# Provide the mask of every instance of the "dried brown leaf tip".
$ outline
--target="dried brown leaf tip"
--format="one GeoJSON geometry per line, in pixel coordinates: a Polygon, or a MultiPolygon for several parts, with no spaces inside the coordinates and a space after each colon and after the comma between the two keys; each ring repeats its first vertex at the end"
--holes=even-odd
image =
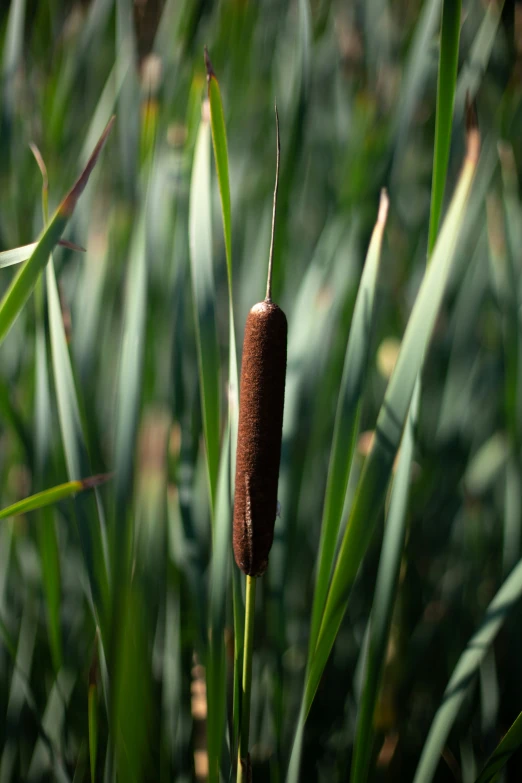
{"type": "Polygon", "coordinates": [[[113,477],[114,473],[107,473],[103,474],[98,474],[81,480],[82,488],[85,489],[93,488],[101,485],[107,482],[113,477]]]}
{"type": "Polygon", "coordinates": [[[81,246],[67,240],[62,239],[58,241],[58,245],[73,251],[84,253],[86,252],[86,249],[81,246]]]}
{"type": "Polygon", "coordinates": [[[205,45],[204,50],[204,58],[207,77],[207,82],[210,82],[211,79],[216,77],[209,55],[207,47],[205,45]]]}
{"type": "Polygon", "coordinates": [[[252,307],[246,320],[241,374],[233,533],[233,545],[236,564],[248,576],[261,576],[267,568],[269,554],[273,541],[277,504],[277,491],[281,451],[287,348],[287,322],[285,314],[271,299],[271,283],[276,206],[279,168],[279,126],[277,121],[277,163],[272,232],[266,299],[252,307]]]}
{"type": "Polygon", "coordinates": [[[48,190],[48,178],[47,169],[42,155],[38,147],[34,142],[30,142],[29,146],[34,157],[40,170],[43,182],[43,187],[44,191],[48,190]]]}
{"type": "Polygon", "coordinates": [[[466,96],[466,106],[465,110],[466,122],[467,144],[467,158],[474,162],[478,160],[480,149],[480,136],[478,124],[478,120],[475,105],[468,92],[466,96]]]}
{"type": "Polygon", "coordinates": [[[115,120],[115,115],[110,120],[95,147],[84,169],[71,189],[62,202],[59,208],[59,213],[68,218],[72,213],[81,194],[85,188],[94,167],[110,133],[115,120]]]}

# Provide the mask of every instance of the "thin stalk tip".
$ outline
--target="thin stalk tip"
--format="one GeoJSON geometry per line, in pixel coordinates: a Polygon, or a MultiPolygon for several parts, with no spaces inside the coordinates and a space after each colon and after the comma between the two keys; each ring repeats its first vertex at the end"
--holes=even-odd
{"type": "Polygon", "coordinates": [[[204,58],[207,75],[207,82],[211,82],[210,81],[213,76],[215,79],[215,74],[209,55],[207,46],[205,44],[204,51],[204,58]]]}
{"type": "Polygon", "coordinates": [[[271,289],[273,264],[274,246],[277,199],[279,182],[280,160],[280,139],[279,120],[277,108],[277,104],[275,102],[276,134],[276,175],[273,202],[272,224],[271,233],[271,241],[270,246],[268,272],[267,285],[265,301],[269,304],[271,301],[271,289]]]}

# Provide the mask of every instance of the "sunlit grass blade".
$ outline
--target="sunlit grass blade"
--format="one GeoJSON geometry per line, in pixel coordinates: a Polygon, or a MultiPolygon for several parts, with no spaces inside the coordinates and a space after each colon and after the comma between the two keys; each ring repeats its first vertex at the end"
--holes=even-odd
{"type": "MultiPolygon", "coordinates": [[[[328,221],[318,242],[312,259],[298,289],[294,307],[294,317],[289,319],[288,356],[292,357],[287,366],[282,450],[278,494],[282,510],[282,525],[277,521],[267,577],[270,583],[271,592],[266,614],[271,633],[282,651],[284,647],[284,586],[291,555],[288,543],[287,521],[292,512],[291,506],[295,464],[301,456],[291,448],[299,437],[301,405],[305,391],[325,369],[323,348],[336,324],[343,301],[357,284],[358,277],[351,280],[347,270],[353,271],[353,264],[360,264],[358,257],[359,225],[355,220],[346,232],[343,218],[339,217],[328,221]],[[335,292],[333,299],[325,304],[320,295],[327,285],[335,292]]],[[[292,757],[288,773],[288,783],[299,780],[299,764],[305,716],[303,703],[292,749],[292,757]]],[[[282,686],[280,680],[282,676],[280,670],[274,682],[274,691],[278,691],[278,720],[282,722],[284,709],[280,698],[282,686]]]]}
{"type": "Polygon", "coordinates": [[[442,298],[452,260],[458,234],[467,203],[479,154],[479,136],[475,127],[468,132],[467,154],[459,180],[430,264],[416,299],[405,333],[398,359],[377,420],[374,444],[366,460],[334,570],[315,651],[307,677],[305,704],[308,712],[345,612],[350,591],[371,538],[377,517],[382,506],[394,459],[398,447],[417,376],[421,368],[442,298]]]}
{"type": "MultiPolygon", "coordinates": [[[[71,482],[80,480],[80,476],[91,472],[90,462],[80,413],[80,409],[66,337],[52,255],[46,269],[47,299],[53,373],[58,405],[58,415],[68,474],[71,482]]],[[[90,590],[92,594],[97,619],[105,635],[108,604],[108,568],[102,516],[95,498],[74,498],[74,505],[79,534],[88,574],[90,590]]],[[[44,223],[48,221],[48,182],[46,166],[38,149],[33,145],[32,150],[35,156],[43,178],[42,198],[44,223]]],[[[112,125],[112,120],[107,127],[78,182],[82,183],[79,193],[85,188],[89,175],[95,164],[97,156],[112,125]]],[[[36,302],[40,333],[42,329],[42,288],[38,286],[36,302]]],[[[40,448],[47,448],[43,431],[46,425],[41,420],[38,427],[42,430],[40,448]]],[[[71,208],[71,192],[61,204],[66,206],[66,211],[71,208]]],[[[43,346],[40,345],[40,362],[45,361],[43,346]]],[[[72,199],[73,208],[79,194],[75,194],[72,199]]],[[[39,456],[40,460],[46,459],[43,451],[39,456]]],[[[39,413],[41,419],[46,413],[42,409],[39,413]]],[[[45,374],[42,366],[41,378],[45,374]]]]}
{"type": "MultiPolygon", "coordinates": [[[[54,267],[52,259],[47,267],[46,274],[51,352],[54,381],[58,405],[58,415],[69,480],[73,482],[79,480],[81,476],[91,472],[90,458],[88,454],[78,398],[70,359],[54,267]]],[[[79,534],[89,578],[89,582],[103,635],[107,629],[106,625],[108,604],[108,570],[104,532],[95,497],[79,497],[74,498],[74,504],[79,534]]]]}
{"type": "Polygon", "coordinates": [[[212,264],[212,255],[210,165],[210,129],[208,120],[202,118],[197,137],[190,188],[189,229],[191,273],[196,330],[201,399],[211,508],[215,510],[219,459],[220,425],[220,371],[215,312],[215,291],[212,264]]]}
{"type": "MultiPolygon", "coordinates": [[[[111,538],[112,558],[114,563],[121,558],[122,564],[128,560],[129,554],[131,516],[129,499],[132,495],[135,446],[141,400],[142,376],[146,319],[147,288],[146,249],[146,206],[144,203],[130,245],[123,322],[123,337],[118,382],[114,460],[116,470],[115,493],[115,520],[111,538]]],[[[119,580],[123,575],[118,566],[115,570],[114,578],[119,580]]]]}
{"type": "Polygon", "coordinates": [[[82,480],[70,481],[38,493],[17,502],[1,510],[0,511],[0,519],[4,519],[33,511],[56,503],[66,498],[68,498],[78,493],[102,484],[110,478],[110,474],[102,474],[102,475],[90,477],[82,480]]]}
{"type": "Polygon", "coordinates": [[[58,242],[65,227],[73,212],[77,202],[86,185],[112,127],[112,119],[103,133],[83,171],[56,211],[41,236],[34,251],[15,277],[0,303],[0,343],[4,339],[18,314],[24,305],[33,289],[40,274],[48,262],[51,251],[58,242]]]}
{"type": "MultiPolygon", "coordinates": [[[[230,501],[233,496],[235,471],[239,406],[238,393],[238,376],[234,313],[233,285],[231,201],[229,175],[228,149],[223,107],[219,84],[205,48],[211,130],[215,161],[220,193],[227,268],[227,274],[229,301],[229,353],[228,404],[229,420],[227,436],[230,440],[230,501]]],[[[234,638],[233,741],[231,757],[235,758],[236,749],[239,733],[239,700],[242,659],[243,621],[242,601],[239,574],[238,569],[233,569],[234,638]]]]}
{"type": "Polygon", "coordinates": [[[502,770],[512,755],[522,744],[522,712],[521,712],[506,733],[501,741],[488,759],[475,783],[494,783],[499,777],[502,770]]]}
{"type": "MultiPolygon", "coordinates": [[[[52,415],[48,363],[48,356],[45,329],[45,311],[44,282],[41,276],[37,281],[34,294],[35,310],[35,391],[34,414],[35,443],[34,488],[40,491],[51,480],[50,461],[53,419],[52,415]]],[[[53,510],[46,506],[37,519],[36,526],[40,555],[51,651],[55,673],[59,672],[62,667],[61,587],[62,576],[57,532],[53,510]]],[[[48,177],[45,163],[36,145],[31,145],[31,149],[42,174],[42,207],[44,226],[48,221],[48,177]]]]}
{"type": "MultiPolygon", "coordinates": [[[[37,241],[20,247],[5,251],[0,252],[0,268],[2,268],[17,264],[27,260],[33,253],[37,246],[37,241]]],[[[59,240],[57,244],[68,248],[83,251],[83,249],[65,240],[59,240]]]]}
{"type": "Polygon", "coordinates": [[[368,251],[354,309],[345,358],[335,420],[321,529],[310,638],[310,649],[314,651],[328,590],[348,481],[359,417],[361,396],[367,368],[371,342],[376,289],[381,256],[382,241],[388,212],[388,196],[382,192],[379,213],[368,251]]]}
{"type": "MultiPolygon", "coordinates": [[[[311,660],[316,643],[329,585],[348,482],[359,418],[361,397],[368,362],[375,311],[375,300],[383,237],[388,211],[388,197],[383,191],[377,220],[369,246],[353,312],[336,412],[321,527],[315,591],[312,612],[312,623],[309,644],[309,655],[311,660]]],[[[297,780],[306,713],[301,709],[292,750],[288,782],[297,780]]]]}
{"type": "Polygon", "coordinates": [[[212,140],[221,200],[227,271],[229,302],[229,368],[228,389],[229,421],[231,444],[231,480],[235,475],[235,458],[237,439],[238,417],[238,375],[234,315],[233,292],[232,237],[231,201],[229,177],[228,150],[223,108],[219,83],[211,65],[207,50],[205,48],[205,59],[207,71],[208,91],[212,140]]]}
{"type": "MultiPolygon", "coordinates": [[[[373,743],[373,721],[384,668],[394,606],[399,584],[400,568],[406,534],[406,526],[411,470],[415,446],[415,435],[418,425],[421,391],[421,380],[417,377],[402,439],[397,471],[393,482],[370,620],[368,649],[365,668],[365,679],[360,703],[352,764],[352,783],[364,783],[368,775],[373,743]]],[[[446,182],[453,123],[453,113],[459,49],[461,6],[460,1],[444,0],[442,16],[437,94],[436,120],[428,244],[427,256],[429,262],[437,238],[446,182]]]]}
{"type": "Polygon", "coordinates": [[[442,702],[433,720],[415,775],[413,783],[429,783],[433,778],[448,736],[462,704],[474,681],[480,665],[506,618],[522,596],[522,562],[519,562],[490,603],[480,626],[471,639],[461,655],[445,690],[442,702]]]}
{"type": "Polygon", "coordinates": [[[223,108],[219,84],[208,55],[208,51],[205,48],[205,61],[207,72],[208,94],[210,109],[210,118],[213,147],[221,200],[224,236],[229,288],[230,295],[232,287],[232,244],[231,221],[231,204],[229,175],[227,139],[223,108]]]}

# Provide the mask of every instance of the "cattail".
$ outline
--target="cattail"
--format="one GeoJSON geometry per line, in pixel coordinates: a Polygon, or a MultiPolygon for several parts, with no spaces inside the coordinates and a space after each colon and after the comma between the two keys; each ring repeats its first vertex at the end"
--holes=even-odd
{"type": "Polygon", "coordinates": [[[267,568],[269,553],[272,545],[277,507],[277,490],[281,450],[286,365],[287,323],[285,314],[271,299],[271,283],[274,243],[274,234],[279,172],[280,145],[278,117],[276,107],[277,158],[267,290],[265,300],[254,305],[248,314],[245,329],[240,388],[240,399],[234,507],[233,542],[235,560],[240,569],[248,576],[261,576],[267,568]]]}

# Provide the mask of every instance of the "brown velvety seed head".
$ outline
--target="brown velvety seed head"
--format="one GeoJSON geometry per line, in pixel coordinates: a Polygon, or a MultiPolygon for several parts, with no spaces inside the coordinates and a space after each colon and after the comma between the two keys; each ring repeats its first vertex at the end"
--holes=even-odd
{"type": "Polygon", "coordinates": [[[246,320],[242,363],[234,507],[233,544],[236,563],[243,572],[250,576],[260,576],[267,569],[269,553],[272,545],[277,507],[277,491],[281,450],[286,365],[287,323],[284,313],[276,304],[265,301],[254,305],[246,320]]]}

